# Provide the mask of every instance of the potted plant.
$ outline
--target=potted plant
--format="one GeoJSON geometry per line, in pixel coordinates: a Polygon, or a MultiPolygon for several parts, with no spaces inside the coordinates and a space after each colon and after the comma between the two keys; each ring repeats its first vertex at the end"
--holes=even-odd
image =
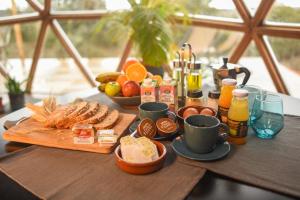
{"type": "Polygon", "coordinates": [[[5,85],[8,91],[9,98],[10,102],[11,110],[17,110],[23,107],[24,107],[25,101],[25,93],[23,89],[22,91],[21,85],[27,80],[21,81],[23,82],[18,82],[16,79],[9,76],[7,76],[5,85]]]}
{"type": "Polygon", "coordinates": [[[97,27],[97,31],[106,30],[112,35],[114,40],[119,39],[124,39],[124,33],[126,33],[128,37],[133,44],[142,60],[142,63],[146,66],[147,70],[155,74],[163,75],[163,69],[161,68],[164,64],[168,64],[169,59],[169,55],[174,45],[173,32],[174,34],[176,28],[174,15],[177,13],[183,13],[183,18],[186,23],[188,19],[183,4],[178,3],[178,0],[140,0],[142,1],[128,0],[131,8],[127,10],[115,11],[109,13],[109,15],[101,19],[97,27]]]}

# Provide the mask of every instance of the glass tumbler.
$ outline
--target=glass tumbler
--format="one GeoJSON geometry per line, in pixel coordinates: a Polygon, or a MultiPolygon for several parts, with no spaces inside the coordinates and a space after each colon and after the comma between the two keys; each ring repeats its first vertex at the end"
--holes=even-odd
{"type": "Polygon", "coordinates": [[[248,91],[248,101],[249,115],[250,117],[249,118],[248,125],[251,125],[251,115],[253,107],[254,102],[257,95],[261,96],[262,94],[262,90],[259,86],[251,85],[239,85],[238,88],[244,89],[248,91]]]}
{"type": "Polygon", "coordinates": [[[265,139],[270,139],[276,136],[281,130],[284,126],[283,103],[281,97],[277,95],[269,93],[265,92],[267,93],[265,93],[261,95],[257,95],[254,101],[253,107],[251,115],[251,125],[255,132],[257,137],[265,139]]]}

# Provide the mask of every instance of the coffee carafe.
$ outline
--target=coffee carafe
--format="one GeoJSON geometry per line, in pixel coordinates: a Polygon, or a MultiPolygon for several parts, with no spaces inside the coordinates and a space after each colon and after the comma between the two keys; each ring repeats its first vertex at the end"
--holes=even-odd
{"type": "Polygon", "coordinates": [[[228,63],[228,58],[223,58],[223,64],[213,64],[209,67],[211,67],[213,71],[213,77],[215,86],[218,91],[221,89],[222,84],[222,80],[226,78],[230,78],[235,79],[237,78],[237,74],[245,74],[241,85],[245,85],[248,81],[250,77],[251,73],[250,72],[247,68],[243,67],[240,66],[236,64],[228,63]]]}

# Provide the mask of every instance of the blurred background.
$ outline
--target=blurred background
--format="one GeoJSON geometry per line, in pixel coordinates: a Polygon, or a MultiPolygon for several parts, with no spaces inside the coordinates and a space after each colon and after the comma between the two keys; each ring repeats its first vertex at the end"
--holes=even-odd
{"type": "MultiPolygon", "coordinates": [[[[76,65],[63,48],[51,29],[48,29],[41,57],[38,63],[37,71],[33,83],[32,94],[33,98],[40,98],[51,94],[58,95],[92,88],[81,73],[76,65]]],[[[95,31],[99,20],[59,20],[60,24],[83,58],[83,63],[90,67],[95,76],[101,72],[116,70],[127,41],[125,32],[122,39],[113,39],[109,33],[104,30],[100,32],[95,31]]],[[[27,79],[41,23],[41,21],[24,23],[18,25],[0,26],[0,58],[10,74],[20,80],[27,79]]],[[[191,43],[198,58],[206,63],[217,62],[223,56],[230,56],[243,36],[242,32],[231,31],[186,25],[178,25],[179,30],[175,34],[175,48],[179,47],[186,41],[191,43]]],[[[279,70],[291,95],[300,99],[300,40],[275,37],[268,37],[272,48],[280,64],[279,70]]],[[[239,62],[253,73],[248,84],[260,85],[264,90],[277,91],[264,63],[255,45],[252,40],[239,62]]],[[[204,15],[230,18],[234,20],[243,22],[231,0],[189,0],[184,2],[189,13],[197,15],[204,15]]],[[[111,11],[121,9],[131,9],[126,0],[52,0],[52,10],[60,11],[79,10],[106,10],[111,11]]],[[[268,22],[281,22],[300,25],[300,0],[276,0],[266,18],[268,22]]],[[[26,13],[36,13],[25,0],[0,0],[0,17],[26,13]]],[[[255,13],[261,1],[257,0],[244,0],[251,13],[255,13]]],[[[4,78],[0,75],[0,94],[6,102],[6,90],[4,84],[4,78]]],[[[130,57],[134,57],[138,54],[133,48],[130,53],[130,57]]],[[[38,1],[43,4],[43,0],[38,1]]]]}

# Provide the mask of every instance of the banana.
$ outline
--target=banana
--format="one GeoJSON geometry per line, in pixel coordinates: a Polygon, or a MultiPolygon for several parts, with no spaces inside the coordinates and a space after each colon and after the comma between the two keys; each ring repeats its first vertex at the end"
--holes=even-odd
{"type": "Polygon", "coordinates": [[[121,75],[121,72],[106,72],[108,73],[103,73],[99,74],[96,78],[96,82],[97,81],[101,83],[107,83],[111,81],[116,81],[119,75],[121,75]]]}
{"type": "Polygon", "coordinates": [[[105,83],[101,83],[98,87],[98,90],[102,92],[105,92],[105,88],[106,84],[105,83]]]}

